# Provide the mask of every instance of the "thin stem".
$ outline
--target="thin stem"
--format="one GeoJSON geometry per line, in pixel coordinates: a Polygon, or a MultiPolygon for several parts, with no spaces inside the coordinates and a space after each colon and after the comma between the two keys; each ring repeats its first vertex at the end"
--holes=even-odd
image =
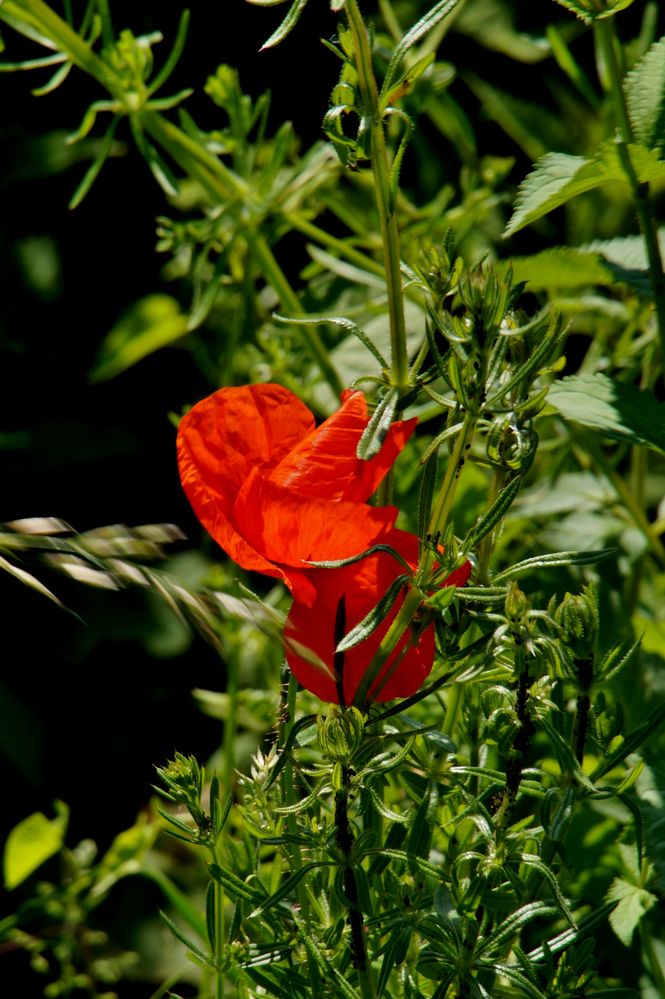
{"type": "Polygon", "coordinates": [[[448,695],[445,710],[441,727],[441,731],[445,734],[451,736],[457,722],[462,704],[463,686],[461,683],[452,683],[448,691],[448,695]]]}
{"type": "Polygon", "coordinates": [[[368,33],[357,4],[357,0],[347,0],[345,10],[353,37],[359,85],[362,99],[370,124],[371,163],[384,257],[391,339],[391,370],[393,384],[402,390],[408,386],[408,362],[404,308],[401,275],[400,244],[397,220],[391,200],[390,171],[382,117],[378,100],[378,91],[373,69],[368,33]]]}
{"type": "Polygon", "coordinates": [[[419,589],[410,586],[400,608],[388,630],[383,637],[375,654],[364,673],[357,687],[353,702],[353,706],[363,710],[367,703],[369,691],[385,663],[395,650],[411,622],[422,601],[422,595],[419,589]]]}
{"type": "MultiPolygon", "coordinates": [[[[224,999],[225,987],[225,975],[222,969],[225,945],[224,891],[221,884],[215,880],[213,884],[213,893],[215,917],[215,938],[213,944],[213,961],[215,968],[215,999],[224,999]]],[[[219,858],[216,843],[209,847],[213,865],[219,866],[219,858]]]]}
{"type": "MultiPolygon", "coordinates": [[[[490,560],[501,528],[501,522],[489,532],[481,541],[478,550],[478,580],[482,583],[486,582],[488,578],[490,560]]],[[[489,496],[487,502],[487,508],[490,508],[504,487],[506,479],[506,472],[502,469],[495,469],[493,477],[489,496]]]]}
{"type": "Polygon", "coordinates": [[[632,188],[639,225],[646,246],[651,284],[654,297],[662,355],[665,359],[665,276],[657,229],[649,198],[649,186],[639,182],[627,147],[636,140],[629,117],[622,82],[622,75],[617,57],[617,42],[612,17],[595,21],[594,30],[607,70],[610,94],[619,129],[618,153],[626,176],[632,188]]]}
{"type": "MultiPolygon", "coordinates": [[[[420,588],[427,580],[437,556],[433,545],[424,548],[423,554],[416,578],[416,585],[408,588],[402,604],[361,679],[352,704],[362,710],[366,704],[369,692],[384,665],[395,650],[409,627],[423,600],[423,595],[420,588]]],[[[434,540],[443,533],[451,509],[465,454],[470,445],[477,419],[476,413],[467,413],[447,466],[445,476],[431,515],[429,537],[434,540]]]]}
{"type": "MultiPolygon", "coordinates": [[[[428,535],[435,546],[439,537],[444,533],[455,496],[456,489],[464,462],[466,452],[470,447],[476,423],[477,417],[475,413],[466,412],[460,432],[456,438],[446,469],[442,484],[431,512],[428,535]]],[[[425,548],[417,579],[421,582],[427,578],[437,554],[432,548],[425,548]]]]}
{"type": "Polygon", "coordinates": [[[357,970],[361,994],[366,999],[375,999],[376,995],[371,964],[368,956],[365,936],[363,915],[360,907],[358,888],[353,866],[353,851],[354,839],[348,816],[348,804],[350,788],[350,774],[348,766],[342,766],[342,786],[335,794],[335,817],[336,843],[343,856],[344,868],[343,880],[344,892],[348,901],[349,920],[353,961],[357,970]]]}

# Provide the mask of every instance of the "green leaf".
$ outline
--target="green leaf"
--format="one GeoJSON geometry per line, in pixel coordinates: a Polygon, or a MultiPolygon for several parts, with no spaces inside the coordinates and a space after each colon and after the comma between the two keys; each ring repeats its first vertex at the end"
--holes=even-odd
{"type": "MultiPolygon", "coordinates": [[[[610,181],[628,183],[617,145],[613,141],[604,144],[593,159],[561,153],[548,153],[535,163],[535,169],[525,178],[517,192],[514,212],[503,234],[505,238],[545,215],[578,195],[594,189],[610,181]]],[[[656,152],[636,144],[630,144],[626,148],[639,183],[665,177],[665,162],[660,161],[656,152]]]]}
{"type": "MultiPolygon", "coordinates": [[[[384,369],[390,367],[387,361],[372,341],[363,330],[350,320],[344,317],[317,315],[312,315],[305,317],[292,317],[284,316],[273,312],[272,319],[280,323],[298,325],[309,325],[328,324],[341,327],[359,339],[384,369]]],[[[353,269],[361,273],[357,267],[353,269]]]]}
{"type": "Polygon", "coordinates": [[[665,453],[665,404],[658,402],[652,393],[629,384],[613,380],[602,374],[568,376],[552,386],[547,399],[561,415],[582,425],[602,432],[604,436],[617,440],[650,447],[665,453]]]}
{"type": "Polygon", "coordinates": [[[575,13],[578,17],[589,25],[595,21],[614,16],[617,12],[630,6],[634,0],[607,0],[604,9],[599,9],[596,0],[556,0],[560,5],[575,13]]]}
{"type": "Polygon", "coordinates": [[[505,515],[519,492],[522,482],[522,477],[518,475],[511,480],[498,495],[488,511],[479,521],[472,530],[469,537],[469,546],[474,547],[488,534],[505,515]]]}
{"type": "Polygon", "coordinates": [[[630,946],[635,929],[646,912],[656,903],[657,899],[651,892],[622,878],[615,878],[612,883],[606,895],[606,902],[618,902],[615,909],[610,913],[609,920],[613,930],[625,946],[630,946]]]}
{"type": "MultiPolygon", "coordinates": [[[[261,47],[261,51],[275,46],[284,40],[296,25],[307,3],[307,0],[294,0],[287,14],[276,30],[266,41],[261,47]]],[[[249,1],[256,3],[256,0],[249,1]]]]}
{"type": "Polygon", "coordinates": [[[584,249],[560,246],[550,248],[534,255],[511,258],[515,283],[526,282],[530,291],[577,288],[592,285],[611,286],[617,279],[612,268],[602,258],[599,252],[588,252],[584,249]]]}
{"type": "Polygon", "coordinates": [[[334,866],[334,861],[313,861],[305,864],[284,881],[282,885],[259,906],[250,914],[249,918],[253,918],[273,907],[294,894],[295,890],[302,879],[312,871],[328,866],[334,866]]]}
{"type": "Polygon", "coordinates": [[[598,766],[591,775],[591,780],[596,782],[610,771],[632,753],[638,749],[665,723],[665,702],[661,702],[649,714],[641,725],[623,739],[620,746],[606,757],[598,766]]]}
{"type": "Polygon", "coordinates": [[[629,114],[636,138],[648,148],[658,150],[662,153],[665,143],[665,36],[651,47],[630,73],[625,77],[624,87],[629,114]]]}
{"type": "Polygon", "coordinates": [[[69,810],[63,802],[57,800],[54,805],[56,817],[50,820],[41,812],[34,813],[21,821],[10,831],[5,846],[3,862],[4,882],[7,890],[11,890],[19,885],[47,860],[54,855],[62,848],[67,827],[69,810]]]}
{"type": "Polygon", "coordinates": [[[227,869],[215,864],[210,864],[210,872],[215,881],[222,885],[226,892],[233,897],[251,903],[256,906],[260,906],[264,901],[266,897],[264,892],[259,890],[252,885],[248,884],[232,872],[227,869]]]}
{"type": "Polygon", "coordinates": [[[497,0],[475,0],[474,3],[463,8],[455,20],[455,32],[470,36],[479,44],[490,50],[502,53],[517,61],[528,64],[536,63],[550,56],[550,47],[545,37],[528,34],[515,28],[515,9],[513,5],[497,0]]]}
{"type": "Polygon", "coordinates": [[[193,943],[165,912],[159,909],[159,914],[171,931],[185,946],[199,960],[208,967],[213,967],[209,957],[204,954],[197,945],[193,943]]]}
{"type": "MultiPolygon", "coordinates": [[[[576,551],[560,551],[532,557],[521,561],[496,574],[493,579],[493,584],[511,578],[525,572],[531,572],[535,569],[561,566],[594,564],[607,558],[614,554],[615,549],[604,549],[602,550],[576,551]]],[[[461,595],[464,596],[464,591],[460,591],[461,595]]]]}
{"type": "Polygon", "coordinates": [[[114,377],[156,351],[178,340],[188,332],[188,322],[176,300],[166,294],[152,294],[138,301],[124,314],[105,338],[90,376],[93,382],[107,380],[114,377]]]}
{"type": "Polygon", "coordinates": [[[356,454],[359,459],[369,461],[379,453],[393,421],[399,400],[399,390],[391,389],[379,402],[358,443],[356,454]]]}
{"type": "Polygon", "coordinates": [[[398,76],[401,63],[410,48],[414,45],[430,31],[456,7],[460,0],[439,0],[427,13],[402,36],[395,49],[387,70],[381,92],[380,99],[384,98],[386,94],[393,90],[398,76]]]}
{"type": "Polygon", "coordinates": [[[409,578],[406,574],[402,574],[391,583],[387,591],[372,610],[346,634],[337,646],[336,652],[341,653],[355,647],[367,639],[385,619],[409,578]]]}

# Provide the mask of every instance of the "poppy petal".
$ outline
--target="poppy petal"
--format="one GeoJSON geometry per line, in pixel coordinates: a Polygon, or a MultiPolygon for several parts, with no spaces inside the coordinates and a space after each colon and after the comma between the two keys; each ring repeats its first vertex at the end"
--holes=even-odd
{"type": "Polygon", "coordinates": [[[383,540],[393,527],[397,514],[396,507],[375,508],[365,504],[340,501],[332,505],[327,500],[294,492],[289,488],[264,478],[255,468],[250,474],[238,495],[234,508],[234,520],[241,534],[253,548],[263,553],[269,561],[310,571],[307,562],[344,559],[361,553],[379,540],[383,540]]]}
{"type": "Polygon", "coordinates": [[[414,430],[417,420],[400,421],[391,426],[379,454],[367,462],[356,457],[358,443],[368,423],[368,410],[364,394],[359,391],[346,391],[342,397],[342,406],[287,454],[271,474],[272,480],[293,490],[330,501],[348,500],[362,502],[368,499],[392,466],[414,430]]]}
{"type": "Polygon", "coordinates": [[[223,388],[195,405],[181,420],[177,440],[178,460],[182,485],[199,520],[221,547],[242,567],[281,577],[281,573],[243,537],[234,521],[233,510],[238,493],[252,469],[263,469],[267,473],[314,428],[314,417],[308,409],[293,393],[279,385],[263,384],[250,386],[223,388]]]}
{"type": "MultiPolygon", "coordinates": [[[[390,584],[404,570],[397,561],[385,553],[379,553],[340,569],[317,569],[308,574],[316,595],[311,607],[296,599],[289,614],[285,629],[286,656],[290,667],[301,684],[324,701],[339,703],[339,688],[336,680],[319,665],[322,661],[334,675],[336,645],[339,640],[336,630],[340,601],[344,600],[345,629],[346,633],[364,618],[377,603],[390,584]]],[[[374,699],[379,702],[410,696],[420,687],[431,670],[434,658],[434,629],[431,625],[413,644],[414,636],[410,629],[406,632],[374,684],[375,689],[399,658],[398,664],[374,699]]],[[[402,601],[400,597],[380,626],[362,643],[344,653],[342,682],[345,702],[350,705],[365,671],[396,614],[402,601]]],[[[417,557],[418,539],[401,531],[395,531],[385,540],[413,565],[413,556],[417,557]]]]}
{"type": "MultiPolygon", "coordinates": [[[[344,601],[344,626],[346,634],[375,607],[390,585],[405,570],[398,561],[386,553],[378,553],[339,569],[313,569],[306,576],[315,593],[314,599],[306,603],[296,597],[287,619],[284,633],[287,662],[301,685],[325,701],[339,703],[340,685],[334,674],[335,665],[340,663],[340,656],[334,656],[339,637],[336,633],[340,601],[344,601]]],[[[419,636],[408,628],[368,693],[371,701],[380,702],[411,696],[421,687],[432,669],[435,651],[435,629],[432,623],[419,636]]],[[[386,618],[365,641],[343,653],[342,680],[345,704],[350,704],[365,672],[403,601],[403,593],[398,598],[386,618]]],[[[394,528],[382,542],[396,550],[414,571],[418,560],[419,541],[415,535],[394,528]]],[[[447,577],[444,585],[463,586],[469,577],[472,567],[468,561],[447,577]]]]}

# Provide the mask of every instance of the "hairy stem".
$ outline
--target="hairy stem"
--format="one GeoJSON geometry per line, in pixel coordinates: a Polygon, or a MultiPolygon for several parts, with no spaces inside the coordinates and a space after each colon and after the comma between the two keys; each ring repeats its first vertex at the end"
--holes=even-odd
{"type": "Polygon", "coordinates": [[[336,843],[344,858],[344,872],[343,881],[344,893],[348,901],[349,923],[351,934],[351,947],[353,962],[357,970],[362,996],[366,999],[375,999],[376,994],[371,965],[368,956],[365,936],[363,915],[359,903],[358,887],[353,867],[353,848],[354,840],[348,816],[348,802],[350,787],[350,775],[348,766],[342,766],[342,787],[335,794],[335,827],[336,843]]]}
{"type": "Polygon", "coordinates": [[[382,116],[379,106],[377,85],[373,70],[369,37],[356,0],[347,0],[345,10],[353,37],[359,86],[363,103],[370,121],[371,162],[383,249],[388,298],[391,344],[391,372],[393,384],[403,390],[408,386],[408,363],[404,307],[401,276],[400,243],[397,220],[391,200],[390,170],[382,116]]]}

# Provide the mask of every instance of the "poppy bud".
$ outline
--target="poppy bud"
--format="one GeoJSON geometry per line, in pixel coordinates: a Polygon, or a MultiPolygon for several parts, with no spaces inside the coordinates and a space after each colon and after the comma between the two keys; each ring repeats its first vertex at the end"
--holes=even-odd
{"type": "Polygon", "coordinates": [[[318,729],[319,741],[324,755],[333,762],[348,765],[363,742],[365,717],[356,707],[351,707],[341,710],[333,706],[329,715],[318,719],[318,729]]]}

